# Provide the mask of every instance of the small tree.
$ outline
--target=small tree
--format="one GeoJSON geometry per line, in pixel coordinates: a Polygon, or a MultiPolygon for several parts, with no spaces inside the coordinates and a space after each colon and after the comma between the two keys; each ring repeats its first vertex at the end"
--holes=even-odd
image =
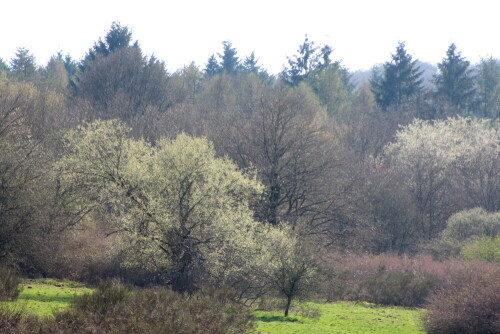
{"type": "Polygon", "coordinates": [[[270,283],[272,290],[277,292],[280,296],[285,298],[284,317],[288,316],[291,304],[294,299],[309,292],[314,282],[314,277],[316,270],[316,266],[310,249],[306,237],[302,238],[295,234],[290,228],[283,225],[278,228],[272,229],[267,232],[266,242],[267,242],[266,248],[268,252],[267,256],[265,278],[270,283]]]}

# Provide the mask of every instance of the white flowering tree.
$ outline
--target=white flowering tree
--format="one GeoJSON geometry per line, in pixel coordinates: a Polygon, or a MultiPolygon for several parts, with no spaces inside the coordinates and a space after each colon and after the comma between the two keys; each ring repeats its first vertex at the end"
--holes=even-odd
{"type": "Polygon", "coordinates": [[[257,255],[263,251],[256,241],[260,234],[261,224],[254,221],[249,201],[253,196],[262,192],[263,187],[255,178],[255,173],[242,173],[234,163],[225,158],[216,157],[212,144],[205,139],[191,137],[182,133],[174,140],[162,139],[154,147],[141,140],[129,139],[127,128],[117,121],[98,121],[80,127],[67,133],[67,154],[59,163],[67,173],[66,182],[79,185],[85,192],[85,202],[104,207],[108,216],[114,216],[126,242],[135,251],[128,261],[149,268],[165,268],[169,282],[174,289],[181,291],[194,291],[201,279],[217,286],[237,284],[239,278],[255,271],[257,255]]]}
{"type": "Polygon", "coordinates": [[[385,158],[390,165],[391,171],[403,176],[405,180],[405,189],[410,192],[417,206],[420,228],[422,233],[429,238],[436,235],[443,227],[445,221],[457,206],[471,205],[480,206],[493,211],[498,209],[500,205],[500,134],[497,123],[487,120],[478,120],[467,118],[456,118],[432,122],[416,120],[411,124],[401,129],[397,134],[394,142],[385,147],[385,158]]]}

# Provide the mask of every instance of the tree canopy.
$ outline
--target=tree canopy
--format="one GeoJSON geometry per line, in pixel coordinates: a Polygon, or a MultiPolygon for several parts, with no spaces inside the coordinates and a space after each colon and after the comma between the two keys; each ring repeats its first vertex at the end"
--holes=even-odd
{"type": "Polygon", "coordinates": [[[411,55],[407,53],[404,42],[400,42],[396,48],[396,52],[391,55],[392,60],[384,64],[382,68],[382,72],[376,72],[370,81],[377,103],[381,108],[385,109],[392,105],[396,106],[400,106],[407,102],[411,101],[422,89],[422,73],[417,65],[417,61],[412,59],[411,55]]]}

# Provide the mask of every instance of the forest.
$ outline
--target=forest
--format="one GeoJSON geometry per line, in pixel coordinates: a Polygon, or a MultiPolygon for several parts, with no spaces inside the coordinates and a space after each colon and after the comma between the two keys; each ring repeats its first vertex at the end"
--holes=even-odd
{"type": "MultiPolygon", "coordinates": [[[[114,22],[105,36],[99,37],[80,61],[61,51],[41,66],[27,48],[18,48],[14,59],[0,61],[0,277],[6,283],[13,273],[25,277],[49,277],[84,282],[125,298],[118,281],[138,287],[169,287],[157,295],[134,296],[136,305],[158,297],[175,300],[175,294],[192,296],[202,293],[207,303],[228,313],[229,306],[263,308],[266,301],[277,301],[286,318],[296,300],[365,301],[380,304],[427,308],[424,325],[427,333],[500,333],[500,60],[490,57],[472,65],[452,43],[433,73],[410,55],[401,41],[386,61],[366,73],[351,73],[335,56],[334,48],[305,39],[278,74],[271,74],[259,63],[258,54],[243,55],[228,41],[202,65],[193,64],[169,73],[163,60],[144,54],[128,26],[114,22]],[[223,299],[224,308],[215,304],[223,299]]],[[[241,318],[205,333],[240,333],[252,326],[251,316],[241,310],[241,318]]],[[[0,287],[0,299],[5,298],[8,283],[0,287]]],[[[70,333],[76,329],[60,329],[46,333],[70,333]]],[[[149,331],[128,328],[130,333],[149,331]]]]}

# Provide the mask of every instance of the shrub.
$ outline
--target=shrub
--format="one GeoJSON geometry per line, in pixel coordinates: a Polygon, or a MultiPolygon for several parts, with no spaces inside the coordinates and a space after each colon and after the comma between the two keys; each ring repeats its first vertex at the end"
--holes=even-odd
{"type": "Polygon", "coordinates": [[[18,311],[13,311],[8,308],[4,306],[0,306],[0,334],[7,334],[16,333],[16,329],[18,328],[22,318],[22,313],[18,311]]]}
{"type": "Polygon", "coordinates": [[[447,222],[447,226],[443,231],[441,236],[445,239],[454,239],[460,241],[464,241],[474,236],[483,235],[494,237],[500,233],[500,212],[488,212],[482,208],[475,208],[473,209],[461,211],[456,213],[449,218],[447,222]]]}
{"type": "Polygon", "coordinates": [[[16,299],[21,291],[20,283],[21,283],[20,279],[15,275],[14,271],[5,267],[0,267],[0,300],[12,300],[16,299]]]}
{"type": "Polygon", "coordinates": [[[383,269],[370,275],[361,283],[362,289],[361,297],[366,301],[385,305],[408,306],[422,306],[425,302],[425,300],[432,290],[437,284],[437,279],[433,277],[424,275],[414,272],[402,272],[388,271],[383,269]]]}
{"type": "Polygon", "coordinates": [[[165,288],[133,289],[113,281],[101,283],[94,294],[83,295],[77,298],[72,306],[66,310],[55,314],[54,319],[50,318],[22,317],[17,313],[10,311],[0,312],[0,322],[1,328],[9,328],[5,332],[0,329],[0,333],[44,334],[55,333],[61,334],[86,333],[139,333],[143,334],[158,333],[199,334],[203,333],[224,334],[233,334],[247,332],[253,328],[253,316],[247,308],[235,302],[236,296],[228,291],[216,291],[212,290],[202,291],[190,296],[177,293],[165,288]]]}
{"type": "Polygon", "coordinates": [[[130,289],[116,281],[112,280],[113,281],[105,281],[101,282],[93,293],[85,294],[76,298],[73,307],[79,311],[84,313],[97,315],[103,317],[108,313],[112,312],[116,306],[126,298],[128,293],[130,293],[130,289]]]}
{"type": "Polygon", "coordinates": [[[323,295],[329,300],[350,300],[367,301],[390,305],[421,306],[425,303],[426,298],[440,288],[472,271],[477,272],[491,272],[498,270],[498,266],[492,263],[477,261],[466,262],[453,259],[444,261],[437,261],[428,256],[411,257],[389,254],[354,256],[343,256],[331,253],[325,263],[332,269],[323,287],[323,295]]]}
{"type": "Polygon", "coordinates": [[[425,326],[428,333],[450,334],[461,333],[486,333],[484,334],[500,333],[500,279],[500,269],[497,267],[490,270],[479,271],[475,267],[459,276],[458,275],[447,284],[443,286],[440,290],[430,297],[427,307],[428,312],[424,319],[425,326]]]}
{"type": "Polygon", "coordinates": [[[115,281],[101,283],[94,293],[77,297],[74,304],[64,311],[55,314],[54,318],[23,317],[21,312],[0,309],[0,334],[14,333],[23,334],[68,334],[79,333],[86,334],[103,333],[126,333],[154,334],[158,333],[199,334],[203,333],[224,334],[237,334],[250,331],[253,327],[253,316],[249,309],[235,302],[236,295],[226,290],[208,290],[199,292],[190,296],[174,292],[166,288],[158,287],[146,289],[133,289],[120,284],[115,281]]]}
{"type": "MultiPolygon", "coordinates": [[[[433,240],[428,244],[422,246],[422,250],[430,254],[436,259],[446,259],[452,257],[464,256],[462,248],[468,246],[471,239],[476,238],[489,237],[494,238],[500,234],[500,212],[488,212],[482,208],[476,208],[468,210],[460,211],[451,216],[447,222],[447,226],[442,232],[440,237],[433,240]]],[[[486,259],[478,253],[488,252],[493,248],[485,247],[480,247],[479,243],[473,243],[475,251],[470,250],[476,255],[471,255],[470,259],[486,259]]]]}
{"type": "Polygon", "coordinates": [[[477,236],[479,237],[474,237],[464,243],[461,250],[461,255],[464,259],[469,260],[474,260],[474,259],[487,261],[491,262],[500,261],[500,236],[495,237],[481,236],[477,236]]]}

